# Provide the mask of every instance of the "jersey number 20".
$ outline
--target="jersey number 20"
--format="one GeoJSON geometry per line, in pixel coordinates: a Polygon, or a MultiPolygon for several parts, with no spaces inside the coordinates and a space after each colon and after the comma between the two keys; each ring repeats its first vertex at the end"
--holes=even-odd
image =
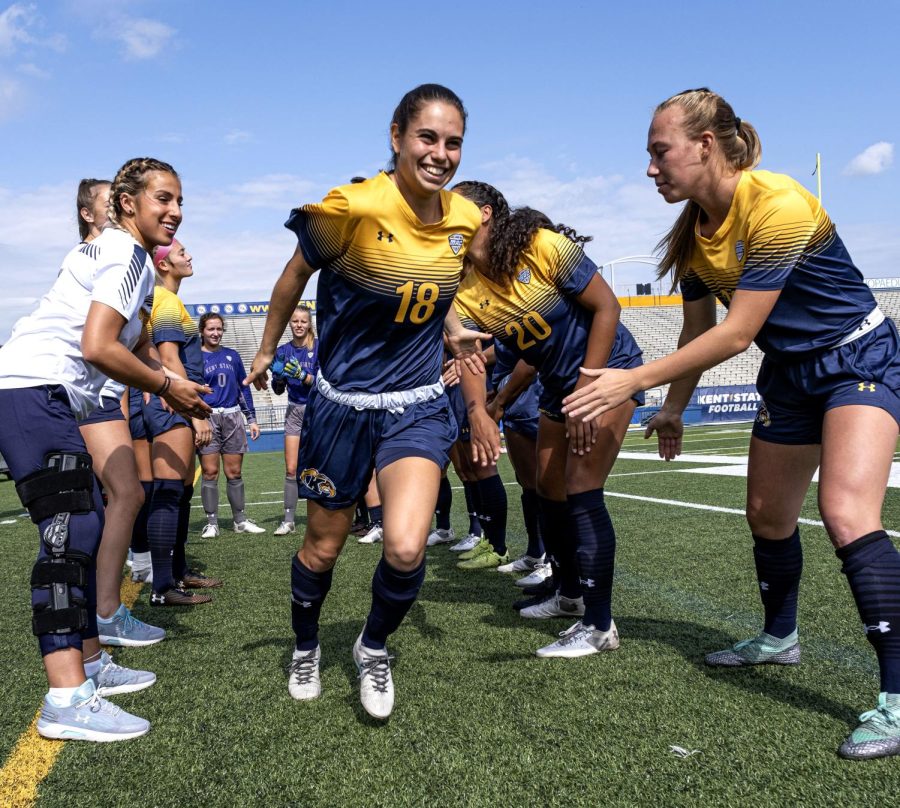
{"type": "Polygon", "coordinates": [[[398,323],[406,322],[408,317],[409,321],[415,324],[421,324],[427,321],[433,314],[439,295],[439,286],[431,282],[420,283],[416,289],[414,281],[410,280],[395,289],[395,292],[401,295],[400,306],[394,321],[398,323]]]}
{"type": "Polygon", "coordinates": [[[508,336],[514,336],[519,349],[523,351],[533,346],[540,340],[546,339],[552,331],[551,327],[537,311],[531,311],[524,315],[521,322],[517,321],[512,321],[506,324],[505,331],[508,336]]]}

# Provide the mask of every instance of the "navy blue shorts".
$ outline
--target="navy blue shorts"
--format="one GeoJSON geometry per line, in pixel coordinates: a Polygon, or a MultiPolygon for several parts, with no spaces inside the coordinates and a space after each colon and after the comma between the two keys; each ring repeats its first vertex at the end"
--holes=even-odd
{"type": "Polygon", "coordinates": [[[190,428],[191,424],[181,415],[169,412],[162,407],[161,399],[157,396],[151,394],[149,403],[142,403],[143,420],[147,439],[152,441],[153,438],[163,434],[179,426],[186,426],[190,428]]]}
{"type": "Polygon", "coordinates": [[[458,433],[458,440],[470,442],[470,428],[467,411],[462,391],[462,385],[458,384],[446,389],[446,393],[449,403],[451,414],[455,422],[458,433]]]}
{"type": "Polygon", "coordinates": [[[360,410],[331,401],[315,393],[307,405],[304,436],[299,455],[297,476],[300,496],[315,501],[326,509],[337,510],[352,506],[367,491],[373,468],[380,470],[403,457],[423,457],[433,461],[441,470],[448,463],[448,451],[456,438],[456,426],[451,416],[447,398],[444,394],[432,401],[413,405],[396,414],[383,410],[360,410]]]}
{"type": "Polygon", "coordinates": [[[757,380],[757,389],[762,399],[753,428],[753,435],[762,440],[775,443],[796,445],[821,444],[824,415],[828,410],[845,405],[861,405],[877,407],[888,411],[900,424],[900,338],[892,321],[887,320],[876,328],[847,345],[825,351],[810,358],[794,363],[779,363],[764,357],[757,380]]]}
{"type": "Polygon", "coordinates": [[[147,434],[143,412],[143,394],[140,390],[131,389],[129,395],[129,427],[132,440],[147,440],[147,434]]]}
{"type": "Polygon", "coordinates": [[[79,421],[79,426],[83,425],[108,422],[111,421],[124,421],[125,418],[121,408],[121,404],[120,400],[111,398],[101,398],[101,406],[94,410],[85,418],[79,421]]]}
{"type": "MultiPolygon", "coordinates": [[[[544,388],[537,378],[509,407],[504,409],[502,420],[504,431],[514,432],[535,440],[537,436],[540,413],[539,408],[539,400],[544,388]]],[[[508,376],[498,384],[498,390],[502,390],[508,381],[508,376]]]]}

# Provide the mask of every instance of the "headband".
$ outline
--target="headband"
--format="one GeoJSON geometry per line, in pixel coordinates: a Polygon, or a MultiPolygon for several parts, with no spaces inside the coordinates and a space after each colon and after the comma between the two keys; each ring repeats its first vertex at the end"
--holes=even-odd
{"type": "Polygon", "coordinates": [[[163,260],[165,260],[172,249],[174,243],[174,239],[171,245],[163,245],[157,246],[153,254],[154,267],[158,268],[163,260]]]}

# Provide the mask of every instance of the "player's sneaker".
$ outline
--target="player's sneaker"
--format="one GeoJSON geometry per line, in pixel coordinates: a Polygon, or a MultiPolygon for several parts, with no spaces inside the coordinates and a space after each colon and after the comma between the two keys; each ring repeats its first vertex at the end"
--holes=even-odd
{"type": "Polygon", "coordinates": [[[738,642],[731,648],[708,654],[704,657],[706,664],[712,666],[737,667],[764,664],[791,665],[799,664],[801,655],[797,632],[796,630],[782,640],[763,632],[754,638],[738,642]]]}
{"type": "Polygon", "coordinates": [[[518,579],[514,582],[516,586],[524,589],[531,587],[539,586],[552,577],[552,567],[550,563],[540,563],[528,574],[518,579]]]}
{"type": "Polygon", "coordinates": [[[102,698],[96,691],[95,683],[89,678],[77,689],[69,706],[57,707],[45,696],[37,724],[37,731],[43,737],[52,739],[106,742],[131,739],[146,734],[150,728],[150,722],[126,712],[102,698]]]}
{"type": "Polygon", "coordinates": [[[275,528],[274,535],[277,536],[281,536],[290,534],[295,532],[295,522],[290,522],[282,521],[276,529],[275,528]]]}
{"type": "Polygon", "coordinates": [[[563,632],[559,633],[559,639],[548,645],[537,650],[536,655],[543,658],[557,657],[562,658],[572,658],[585,656],[608,650],[616,650],[619,646],[619,636],[613,621],[608,631],[603,632],[598,630],[593,626],[585,626],[581,620],[563,632]]]}
{"type": "Polygon", "coordinates": [[[134,617],[124,604],[120,604],[115,613],[108,620],[97,616],[97,623],[100,643],[111,646],[140,647],[151,645],[162,641],[165,637],[165,630],[148,624],[134,617]]]}
{"type": "Polygon", "coordinates": [[[314,650],[306,651],[294,650],[291,662],[288,667],[289,680],[288,687],[290,695],[296,700],[309,700],[317,698],[321,693],[320,673],[319,666],[321,653],[318,644],[314,650]]]}
{"type": "Polygon", "coordinates": [[[567,598],[556,591],[553,595],[532,606],[525,607],[519,611],[520,616],[531,619],[546,619],[560,617],[579,617],[584,615],[584,603],[582,597],[574,598],[567,598]]]}
{"type": "Polygon", "coordinates": [[[364,521],[354,521],[350,528],[349,535],[359,537],[365,534],[369,528],[369,523],[364,521]]]}
{"type": "Polygon", "coordinates": [[[234,521],[233,525],[233,529],[235,533],[244,533],[257,534],[266,533],[265,528],[262,528],[250,519],[247,519],[239,523],[234,521]]]}
{"type": "Polygon", "coordinates": [[[525,554],[511,562],[497,567],[498,572],[514,574],[530,573],[543,563],[543,556],[536,558],[525,554]]]}
{"type": "Polygon", "coordinates": [[[876,708],[859,716],[860,723],[838,749],[838,754],[844,758],[858,760],[900,755],[900,694],[889,694],[883,691],[879,696],[876,708]]]}
{"type": "Polygon", "coordinates": [[[490,552],[493,550],[492,546],[488,540],[481,537],[477,544],[469,550],[460,553],[459,558],[462,561],[472,559],[484,553],[490,552]]]}
{"type": "Polygon", "coordinates": [[[437,528],[432,531],[427,538],[426,544],[428,547],[455,541],[456,538],[452,527],[448,529],[443,529],[437,528]]]}
{"type": "Polygon", "coordinates": [[[509,553],[507,552],[501,556],[491,548],[490,550],[467,560],[462,560],[457,563],[457,568],[464,570],[470,570],[493,569],[509,561],[509,553]]]}
{"type": "Polygon", "coordinates": [[[365,534],[358,538],[358,543],[363,544],[372,544],[384,541],[383,540],[383,527],[381,523],[371,523],[368,530],[365,534]]]}
{"type": "Polygon", "coordinates": [[[470,533],[456,544],[449,548],[451,552],[457,552],[461,553],[471,551],[481,540],[481,535],[470,533]]]}
{"type": "Polygon", "coordinates": [[[127,553],[127,557],[125,562],[125,566],[130,569],[133,567],[133,552],[130,548],[127,553]]]}
{"type": "Polygon", "coordinates": [[[357,668],[360,685],[360,695],[362,706],[369,715],[378,719],[385,719],[390,716],[394,705],[394,690],[391,672],[390,662],[394,657],[390,656],[386,649],[371,649],[362,645],[362,632],[355,642],[353,648],[353,658],[357,668]]]}
{"type": "Polygon", "coordinates": [[[176,581],[176,588],[184,590],[189,589],[209,589],[218,588],[223,585],[223,581],[206,575],[204,573],[192,570],[187,570],[184,574],[181,579],[176,581]]]}
{"type": "Polygon", "coordinates": [[[199,594],[185,591],[187,590],[174,587],[161,592],[151,592],[150,605],[156,607],[179,606],[190,606],[203,604],[212,602],[212,597],[207,594],[199,594]]]}
{"type": "Polygon", "coordinates": [[[120,694],[136,692],[152,686],[156,681],[156,675],[151,672],[126,668],[115,663],[106,651],[101,651],[101,670],[93,676],[89,677],[95,684],[97,695],[104,697],[120,694]]]}
{"type": "Polygon", "coordinates": [[[218,525],[211,524],[207,523],[202,529],[200,534],[200,538],[205,539],[217,538],[220,534],[218,525]]]}

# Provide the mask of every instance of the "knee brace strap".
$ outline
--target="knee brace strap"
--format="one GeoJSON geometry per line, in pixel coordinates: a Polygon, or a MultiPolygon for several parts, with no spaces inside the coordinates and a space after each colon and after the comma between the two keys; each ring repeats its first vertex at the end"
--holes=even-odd
{"type": "Polygon", "coordinates": [[[35,524],[58,513],[86,513],[94,510],[93,493],[94,482],[90,455],[83,453],[72,453],[52,452],[45,455],[43,468],[22,478],[15,488],[35,524]]]}
{"type": "Polygon", "coordinates": [[[37,636],[50,633],[55,634],[65,634],[86,628],[88,624],[87,603],[86,599],[75,595],[70,588],[74,586],[84,588],[87,581],[87,573],[92,560],[88,554],[72,550],[66,550],[64,554],[53,558],[39,558],[32,571],[31,582],[32,589],[49,589],[49,602],[33,607],[32,631],[37,636]]]}

